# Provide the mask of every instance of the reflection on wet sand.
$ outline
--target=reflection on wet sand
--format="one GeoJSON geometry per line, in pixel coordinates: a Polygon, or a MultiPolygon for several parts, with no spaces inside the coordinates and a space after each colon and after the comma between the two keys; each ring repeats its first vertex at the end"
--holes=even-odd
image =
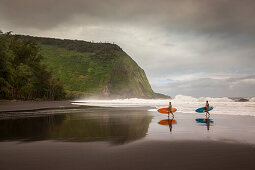
{"type": "Polygon", "coordinates": [[[158,124],[163,125],[168,125],[170,130],[171,133],[172,131],[172,126],[173,124],[177,124],[177,121],[173,119],[165,119],[160,121],[159,120],[158,124]]]}
{"type": "Polygon", "coordinates": [[[195,119],[197,123],[201,124],[202,126],[206,125],[207,127],[208,132],[210,130],[210,126],[213,125],[214,122],[211,118],[210,120],[210,116],[206,116],[206,118],[199,118],[195,119]]]}
{"type": "Polygon", "coordinates": [[[147,131],[152,118],[152,116],[138,112],[134,114],[124,113],[105,111],[100,111],[100,113],[70,113],[54,115],[49,115],[38,117],[30,117],[15,119],[10,119],[0,120],[0,141],[28,141],[51,140],[72,141],[79,142],[102,141],[109,141],[116,144],[121,144],[140,139],[146,136],[147,131]]]}

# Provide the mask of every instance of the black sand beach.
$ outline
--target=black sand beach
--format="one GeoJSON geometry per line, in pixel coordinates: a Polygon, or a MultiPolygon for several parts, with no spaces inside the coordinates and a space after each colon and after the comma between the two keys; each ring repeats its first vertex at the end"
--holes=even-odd
{"type": "Polygon", "coordinates": [[[52,108],[60,108],[73,107],[77,107],[77,105],[75,105],[71,104],[71,101],[9,101],[5,100],[7,101],[0,101],[0,112],[22,111],[29,110],[47,109],[52,108]]]}
{"type": "Polygon", "coordinates": [[[204,120],[204,115],[200,115],[187,113],[176,113],[174,121],[170,124],[163,125],[159,123],[166,119],[168,116],[154,112],[150,112],[143,108],[107,108],[93,107],[95,108],[75,109],[61,109],[61,113],[56,110],[36,111],[30,111],[40,115],[37,117],[13,117],[0,120],[0,169],[101,169],[254,169],[255,145],[254,128],[255,117],[250,116],[211,115],[210,121],[204,120]]]}
{"type": "Polygon", "coordinates": [[[151,170],[160,169],[233,169],[254,169],[255,146],[225,143],[224,142],[198,141],[179,141],[171,142],[161,141],[139,142],[128,145],[116,147],[112,147],[105,143],[73,143],[42,141],[44,142],[36,142],[28,144],[1,143],[1,161],[0,159],[1,169],[84,169],[153,169],[151,170]]]}

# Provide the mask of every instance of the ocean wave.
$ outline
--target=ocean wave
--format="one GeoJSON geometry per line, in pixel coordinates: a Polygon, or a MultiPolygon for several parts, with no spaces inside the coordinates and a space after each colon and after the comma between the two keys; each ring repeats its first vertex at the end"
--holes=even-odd
{"type": "Polygon", "coordinates": [[[173,100],[173,101],[178,102],[204,102],[208,101],[213,102],[233,102],[235,101],[227,97],[216,98],[210,97],[205,97],[195,98],[191,96],[177,95],[173,100]]]}
{"type": "Polygon", "coordinates": [[[237,115],[246,115],[255,116],[255,97],[249,99],[249,102],[237,102],[237,100],[230,99],[226,97],[221,98],[217,98],[205,97],[196,98],[189,96],[178,95],[173,99],[140,99],[136,98],[124,99],[102,100],[85,100],[87,99],[73,101],[73,104],[90,106],[113,107],[151,107],[146,110],[148,111],[156,113],[158,108],[167,107],[170,100],[173,105],[173,107],[177,108],[177,112],[186,113],[196,113],[195,111],[197,108],[205,106],[205,101],[208,100],[210,105],[215,107],[211,112],[213,114],[237,115]]]}
{"type": "MultiPolygon", "coordinates": [[[[170,101],[173,103],[181,103],[179,104],[186,103],[205,103],[208,99],[209,103],[225,103],[236,102],[240,102],[240,99],[231,99],[227,97],[216,98],[210,97],[201,97],[197,98],[190,96],[178,95],[173,99],[150,99],[132,98],[122,99],[102,100],[88,100],[84,99],[73,101],[73,104],[82,105],[96,106],[115,107],[130,107],[149,106],[153,106],[151,107],[160,106],[167,106],[170,101]]],[[[251,99],[246,101],[255,102],[255,98],[251,98],[251,99]]]]}
{"type": "MultiPolygon", "coordinates": [[[[102,100],[92,100],[82,99],[74,101],[73,100],[73,104],[82,105],[98,106],[115,107],[127,107],[146,106],[161,106],[168,105],[169,102],[176,103],[205,103],[208,99],[209,103],[221,103],[238,102],[241,100],[239,99],[237,100],[231,99],[227,97],[216,98],[212,97],[201,97],[197,98],[190,96],[178,95],[173,99],[150,99],[132,98],[122,99],[102,100]]],[[[251,98],[251,99],[247,101],[254,102],[255,102],[255,98],[251,98]]]]}
{"type": "Polygon", "coordinates": [[[134,98],[130,98],[128,99],[121,99],[103,100],[77,100],[73,102],[73,104],[82,105],[97,106],[101,106],[118,107],[131,107],[144,106],[167,105],[170,100],[166,99],[144,99],[134,98]]]}
{"type": "Polygon", "coordinates": [[[255,97],[253,97],[249,99],[249,102],[255,102],[255,97]]]}

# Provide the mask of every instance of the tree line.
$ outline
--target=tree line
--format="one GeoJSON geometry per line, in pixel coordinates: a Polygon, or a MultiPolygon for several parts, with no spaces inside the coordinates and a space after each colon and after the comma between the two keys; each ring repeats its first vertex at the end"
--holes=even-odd
{"type": "Polygon", "coordinates": [[[25,40],[20,38],[19,36],[13,35],[9,32],[4,33],[0,30],[0,99],[14,99],[31,100],[38,99],[53,100],[57,100],[65,98],[65,92],[62,84],[59,79],[57,79],[53,76],[51,72],[47,71],[46,66],[41,63],[43,56],[39,52],[39,46],[35,41],[31,40],[25,40]]]}
{"type": "Polygon", "coordinates": [[[25,40],[34,40],[42,44],[49,45],[53,45],[70,50],[74,50],[80,52],[86,52],[93,53],[96,55],[112,54],[117,51],[122,51],[122,50],[118,45],[110,43],[101,43],[103,42],[97,43],[89,42],[81,40],[77,40],[61,39],[36,37],[24,35],[19,35],[19,37],[25,40]]]}

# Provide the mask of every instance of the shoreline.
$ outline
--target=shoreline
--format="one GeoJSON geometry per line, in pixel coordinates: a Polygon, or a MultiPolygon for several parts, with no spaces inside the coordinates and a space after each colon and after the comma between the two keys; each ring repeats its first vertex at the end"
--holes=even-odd
{"type": "Polygon", "coordinates": [[[69,100],[57,101],[19,101],[21,100],[16,101],[8,100],[3,100],[5,101],[0,101],[0,112],[12,112],[25,111],[40,110],[44,109],[69,108],[75,108],[80,107],[79,105],[75,105],[71,103],[73,102],[69,100]]]}

